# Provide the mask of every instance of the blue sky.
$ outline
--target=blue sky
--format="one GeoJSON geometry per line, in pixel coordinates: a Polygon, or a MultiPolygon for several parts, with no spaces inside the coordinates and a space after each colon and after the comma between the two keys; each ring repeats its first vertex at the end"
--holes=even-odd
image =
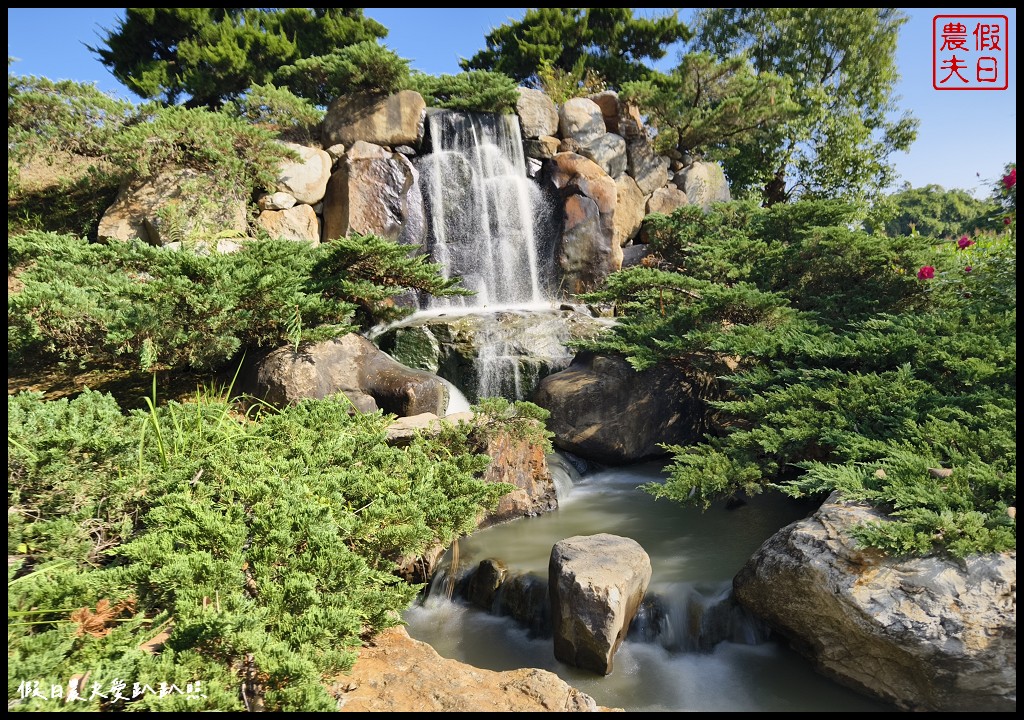
{"type": "MultiPolygon", "coordinates": [[[[1006,163],[1016,161],[1016,10],[1012,8],[904,8],[910,19],[901,29],[896,61],[902,78],[897,90],[899,107],[910,111],[920,122],[918,138],[908,153],[900,153],[893,158],[901,181],[916,187],[932,184],[967,190],[980,197],[987,197],[1006,163]],[[943,91],[933,89],[933,18],[937,15],[1005,15],[1008,19],[1007,90],[943,91]]],[[[17,59],[8,69],[17,74],[94,83],[104,91],[133,101],[137,101],[84,46],[100,44],[103,30],[113,28],[124,11],[118,8],[8,8],[8,55],[17,59]]],[[[523,17],[525,8],[364,8],[364,13],[382,23],[390,32],[383,42],[417,69],[434,75],[459,73],[458,59],[469,57],[485,47],[485,36],[495,27],[523,17]]],[[[638,15],[661,15],[671,8],[636,9],[638,15]]],[[[665,71],[675,64],[678,55],[674,51],[658,66],[665,71]]],[[[691,11],[682,9],[680,17],[686,21],[691,11]]]]}

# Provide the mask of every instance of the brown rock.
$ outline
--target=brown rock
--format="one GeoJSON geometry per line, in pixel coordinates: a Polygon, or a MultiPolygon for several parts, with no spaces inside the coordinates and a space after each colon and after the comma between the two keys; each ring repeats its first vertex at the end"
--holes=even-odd
{"type": "Polygon", "coordinates": [[[338,699],[339,711],[344,712],[591,712],[611,710],[597,705],[593,698],[570,686],[553,673],[538,669],[521,669],[499,672],[476,668],[456,661],[443,658],[427,644],[410,638],[404,627],[396,627],[379,633],[369,645],[361,650],[352,670],[335,678],[330,688],[338,699]]]}
{"type": "Polygon", "coordinates": [[[327,147],[337,144],[350,145],[358,140],[389,146],[404,145],[419,146],[423,136],[423,121],[425,102],[420,94],[411,90],[404,90],[389,96],[360,93],[342,96],[334,100],[328,108],[323,123],[323,145],[327,147]]]}

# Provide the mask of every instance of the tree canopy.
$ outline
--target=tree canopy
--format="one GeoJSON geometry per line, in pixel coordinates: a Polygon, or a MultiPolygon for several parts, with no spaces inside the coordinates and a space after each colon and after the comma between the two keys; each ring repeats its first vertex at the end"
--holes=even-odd
{"type": "Polygon", "coordinates": [[[610,87],[617,89],[623,82],[644,79],[653,71],[643,61],[662,59],[672,43],[688,40],[692,34],[688,27],[677,19],[676,13],[650,19],[634,17],[632,8],[533,8],[528,10],[522,20],[501,25],[486,36],[486,48],[470,58],[459,60],[463,70],[487,70],[505,73],[519,82],[536,85],[538,70],[546,64],[563,71],[589,69],[601,75],[610,87]]]}
{"type": "Polygon", "coordinates": [[[792,83],[787,77],[768,72],[756,73],[741,55],[720,61],[708,53],[691,53],[683,57],[678,67],[668,74],[653,73],[650,79],[625,83],[620,92],[620,98],[637,105],[657,132],[655,148],[665,155],[676,149],[684,154],[694,152],[719,160],[729,156],[740,143],[754,144],[770,128],[791,118],[799,108],[791,99],[792,83]]]}
{"type": "Polygon", "coordinates": [[[898,31],[908,17],[895,8],[708,8],[697,13],[695,49],[709,51],[723,59],[746,51],[756,72],[772,72],[793,79],[795,99],[802,111],[753,142],[741,145],[738,154],[725,164],[736,195],[742,196],[744,190],[760,190],[764,202],[769,205],[799,197],[843,196],[854,199],[869,196],[890,184],[894,170],[888,158],[893,152],[906,150],[916,137],[917,121],[906,112],[895,120],[897,109],[893,92],[898,80],[895,55],[898,31]]]}
{"type": "Polygon", "coordinates": [[[236,99],[250,87],[268,83],[280,68],[308,58],[326,55],[351,45],[386,38],[387,28],[374,20],[364,17],[361,8],[128,8],[114,29],[107,29],[101,45],[89,48],[120,82],[144,99],[159,99],[170,105],[183,100],[191,106],[219,107],[224,101],[236,99]]]}
{"type": "Polygon", "coordinates": [[[866,225],[868,231],[880,231],[890,236],[918,234],[937,239],[947,239],[983,228],[994,229],[1002,225],[1000,218],[1000,208],[994,199],[978,200],[964,190],[959,189],[947,190],[938,185],[930,184],[919,188],[905,187],[875,203],[866,225]]]}

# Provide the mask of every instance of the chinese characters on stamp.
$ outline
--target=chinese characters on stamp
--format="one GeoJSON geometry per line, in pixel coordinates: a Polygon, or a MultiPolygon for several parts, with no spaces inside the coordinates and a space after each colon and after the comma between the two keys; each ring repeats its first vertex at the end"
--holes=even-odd
{"type": "Polygon", "coordinates": [[[937,90],[1004,90],[1008,88],[1009,32],[1008,18],[1004,15],[936,15],[933,19],[933,87],[937,90]]]}

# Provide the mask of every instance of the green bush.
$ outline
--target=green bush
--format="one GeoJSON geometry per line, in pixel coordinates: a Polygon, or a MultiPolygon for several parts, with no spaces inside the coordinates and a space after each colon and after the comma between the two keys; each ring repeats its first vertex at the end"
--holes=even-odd
{"type": "Polygon", "coordinates": [[[40,358],[81,364],[104,364],[116,367],[175,368],[218,369],[247,347],[276,347],[293,341],[297,316],[303,341],[324,340],[412,311],[395,306],[390,300],[410,289],[441,295],[465,293],[421,256],[410,256],[408,247],[373,236],[351,236],[314,248],[292,241],[267,238],[245,242],[240,251],[229,254],[200,255],[154,248],[138,242],[93,244],[76,237],[35,232],[9,238],[7,267],[23,287],[9,296],[8,354],[12,363],[40,358]]]}
{"type": "Polygon", "coordinates": [[[949,239],[986,227],[993,228],[992,221],[1000,213],[997,204],[990,200],[978,200],[965,191],[957,189],[948,191],[937,185],[932,184],[919,188],[907,187],[883,198],[874,204],[864,226],[870,232],[883,233],[890,236],[920,234],[936,240],[949,239]]]}
{"type": "Polygon", "coordinates": [[[127,176],[134,179],[147,179],[168,169],[185,168],[200,171],[208,183],[208,187],[197,189],[215,197],[248,201],[254,190],[272,187],[276,181],[280,160],[296,158],[295,154],[275,140],[275,133],[252,125],[241,118],[203,108],[192,109],[179,106],[163,107],[150,105],[139,109],[139,118],[112,137],[106,151],[106,159],[113,165],[123,169],[127,176]]]}
{"type": "Polygon", "coordinates": [[[374,41],[367,40],[338,49],[328,54],[299,59],[293,64],[280,67],[273,76],[275,84],[287,88],[296,95],[307,99],[318,106],[328,106],[338,96],[355,93],[370,93],[391,94],[402,88],[407,81],[409,73],[409,61],[401,58],[390,49],[374,41]]]}
{"type": "Polygon", "coordinates": [[[34,157],[47,157],[59,151],[92,157],[99,157],[106,153],[108,144],[133,114],[131,104],[114,98],[100,91],[92,84],[64,80],[55,82],[44,78],[16,75],[9,72],[8,119],[8,167],[10,184],[12,168],[34,157]]]}
{"type": "Polygon", "coordinates": [[[916,237],[885,238],[850,229],[860,216],[856,207],[841,201],[808,201],[780,204],[764,210],[749,202],[721,203],[708,213],[695,206],[680,207],[669,216],[652,215],[647,218],[651,248],[680,273],[714,283],[750,282],[763,291],[783,293],[795,308],[815,313],[824,323],[841,325],[880,312],[898,311],[920,294],[914,275],[931,247],[927,239],[916,237]]]}
{"type": "Polygon", "coordinates": [[[231,116],[240,118],[253,125],[278,133],[281,138],[304,144],[311,144],[314,137],[319,138],[318,132],[324,113],[309,101],[295,95],[286,88],[280,88],[268,83],[264,85],[253,85],[239,100],[226,102],[221,111],[231,116]]]}
{"type": "Polygon", "coordinates": [[[517,85],[510,77],[498,72],[475,70],[452,75],[433,76],[421,73],[414,73],[409,80],[408,86],[422,95],[428,107],[442,108],[470,112],[482,112],[504,114],[514,112],[519,96],[517,85]]]}
{"type": "Polygon", "coordinates": [[[541,60],[536,72],[537,82],[543,92],[551,98],[553,102],[560,105],[573,98],[580,97],[585,97],[608,90],[607,84],[598,72],[591,67],[586,66],[587,57],[581,56],[577,60],[572,68],[568,70],[557,67],[548,59],[541,60]]]}
{"type": "MultiPolygon", "coordinates": [[[[394,573],[398,559],[418,556],[433,544],[447,545],[475,528],[477,517],[513,487],[478,480],[490,460],[469,450],[469,425],[448,428],[444,443],[419,436],[400,449],[384,443],[390,415],[351,413],[343,396],[263,412],[258,421],[238,416],[226,398],[199,396],[196,403],[175,403],[122,415],[111,397],[87,391],[74,400],[45,402],[35,392],[9,396],[9,554],[17,561],[9,564],[9,698],[19,697],[18,681],[39,680],[44,692],[84,673],[106,690],[120,679],[128,681],[122,698],[88,696],[74,707],[91,710],[332,711],[336,704],[323,687],[324,679],[350,668],[364,637],[396,624],[421,587],[402,582],[394,573]],[[131,696],[132,681],[157,689],[161,683],[175,684],[183,694],[131,696]],[[161,648],[149,648],[160,632],[167,632],[161,648]],[[190,700],[183,692],[201,686],[190,700]]],[[[60,700],[14,699],[9,710],[69,710],[60,700]]]]}
{"type": "Polygon", "coordinates": [[[624,355],[637,369],[668,362],[696,379],[707,433],[699,444],[665,447],[672,455],[668,482],[645,487],[656,496],[707,506],[717,498],[775,487],[797,496],[841,490],[848,498],[866,500],[890,513],[890,519],[856,530],[859,540],[897,555],[944,552],[960,557],[971,553],[1004,551],[1015,547],[1015,521],[1007,509],[1015,504],[1016,445],[1015,440],[1015,244],[1012,230],[933,245],[921,236],[888,238],[852,230],[853,208],[838,203],[802,202],[765,210],[741,203],[719,204],[706,215],[690,207],[650,219],[653,245],[662,255],[661,269],[635,268],[610,275],[603,288],[583,299],[614,303],[619,322],[604,337],[576,344],[579,348],[624,355]]]}

